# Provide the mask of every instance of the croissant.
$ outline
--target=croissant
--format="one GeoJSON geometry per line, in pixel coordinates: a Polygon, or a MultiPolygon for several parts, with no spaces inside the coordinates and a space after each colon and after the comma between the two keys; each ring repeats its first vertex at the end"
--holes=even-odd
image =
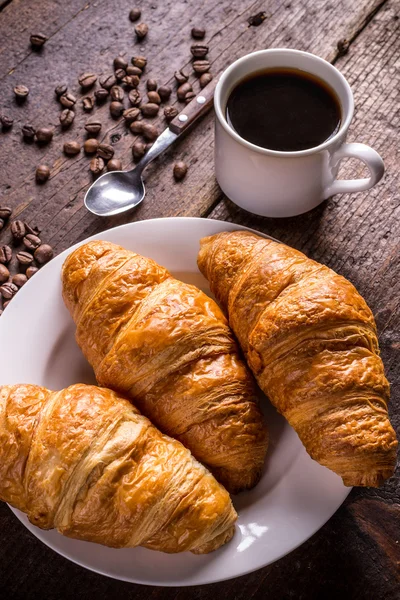
{"type": "Polygon", "coordinates": [[[197,288],[174,279],[167,270],[151,260],[107,242],[95,241],[79,247],[65,261],[62,275],[64,300],[76,324],[76,340],[94,370],[99,384],[129,396],[146,416],[165,433],[181,441],[214,475],[232,493],[254,486],[260,477],[267,448],[267,433],[256,398],[252,375],[238,355],[238,349],[226,320],[216,303],[197,288]]]}
{"type": "Polygon", "coordinates": [[[160,433],[131,403],[107,389],[77,383],[57,393],[35,385],[0,386],[0,499],[25,512],[32,523],[44,529],[56,528],[63,535],[116,548],[141,546],[170,553],[190,550],[195,553],[206,553],[216,549],[231,539],[237,516],[227,492],[201,464],[196,461],[182,444],[160,433]]]}
{"type": "Polygon", "coordinates": [[[199,268],[208,280],[212,291],[228,314],[230,324],[237,337],[249,364],[261,388],[294,428],[311,457],[341,476],[345,485],[378,486],[394,473],[397,441],[388,416],[389,387],[380,358],[375,321],[370,309],[351,283],[331,270],[289,247],[244,231],[222,233],[202,239],[198,261],[199,268]]]}

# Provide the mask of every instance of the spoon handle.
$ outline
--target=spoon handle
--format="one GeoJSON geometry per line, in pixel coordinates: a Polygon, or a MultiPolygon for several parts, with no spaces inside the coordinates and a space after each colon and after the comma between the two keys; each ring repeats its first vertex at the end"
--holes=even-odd
{"type": "Polygon", "coordinates": [[[215,78],[205,87],[199,93],[186,107],[183,111],[182,111],[173,119],[169,125],[169,129],[175,134],[179,135],[185,131],[196,120],[210,110],[213,105],[215,88],[218,82],[218,78],[215,78]]]}

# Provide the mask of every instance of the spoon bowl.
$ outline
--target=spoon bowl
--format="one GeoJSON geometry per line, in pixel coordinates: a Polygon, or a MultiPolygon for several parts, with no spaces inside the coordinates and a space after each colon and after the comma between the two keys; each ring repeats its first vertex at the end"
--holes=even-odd
{"type": "Polygon", "coordinates": [[[130,171],[115,171],[104,174],[89,188],[84,200],[86,208],[91,212],[98,216],[108,216],[115,215],[128,210],[136,206],[141,203],[145,195],[145,188],[141,175],[141,171],[134,170],[130,171]]]}

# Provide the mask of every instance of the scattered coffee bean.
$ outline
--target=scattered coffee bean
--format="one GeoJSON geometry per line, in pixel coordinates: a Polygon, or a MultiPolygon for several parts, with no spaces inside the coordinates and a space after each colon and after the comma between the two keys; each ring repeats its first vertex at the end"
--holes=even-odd
{"type": "Polygon", "coordinates": [[[173,174],[176,181],[181,181],[186,175],[188,168],[185,162],[181,161],[179,161],[174,165],[173,170],[173,174]]]}
{"type": "Polygon", "coordinates": [[[5,220],[9,219],[12,214],[12,209],[8,207],[0,207],[0,218],[4,220],[5,220]]]}
{"type": "Polygon", "coordinates": [[[86,112],[90,112],[94,107],[94,98],[91,96],[87,96],[83,98],[82,97],[82,102],[83,110],[86,112]]]}
{"type": "Polygon", "coordinates": [[[172,90],[171,89],[169,86],[160,86],[158,89],[158,93],[162,101],[166,101],[170,98],[172,90]]]}
{"type": "Polygon", "coordinates": [[[117,81],[121,81],[127,74],[125,69],[120,68],[115,71],[115,77],[117,81]]]}
{"type": "Polygon", "coordinates": [[[146,83],[147,92],[148,91],[155,91],[157,88],[157,81],[154,79],[148,79],[146,83]]]}
{"type": "Polygon", "coordinates": [[[345,55],[347,54],[349,49],[350,43],[346,38],[341,38],[337,43],[338,56],[340,57],[345,55]]]}
{"type": "Polygon", "coordinates": [[[124,98],[124,91],[122,87],[116,85],[111,88],[110,93],[111,99],[115,101],[122,102],[124,98]]]}
{"type": "Polygon", "coordinates": [[[190,83],[186,82],[178,87],[177,92],[177,96],[179,101],[183,102],[185,99],[186,95],[190,92],[192,92],[192,87],[190,83]]]}
{"type": "Polygon", "coordinates": [[[196,93],[192,91],[189,91],[185,96],[185,103],[187,104],[191,102],[196,96],[196,93]]]}
{"type": "Polygon", "coordinates": [[[29,266],[26,270],[26,275],[29,280],[33,275],[37,273],[39,269],[38,268],[33,266],[29,266]]]}
{"type": "Polygon", "coordinates": [[[27,234],[23,239],[23,243],[27,250],[32,251],[36,250],[41,244],[41,241],[39,237],[33,234],[27,234]]]}
{"type": "Polygon", "coordinates": [[[64,143],[63,148],[64,153],[69,156],[73,156],[79,154],[81,149],[81,148],[80,144],[76,141],[68,141],[64,143]]]}
{"type": "Polygon", "coordinates": [[[102,103],[106,100],[109,95],[109,93],[106,89],[102,88],[100,88],[94,92],[94,95],[98,104],[102,103]]]}
{"type": "Polygon", "coordinates": [[[159,109],[159,105],[154,103],[146,103],[140,107],[140,109],[143,115],[147,117],[155,117],[158,113],[159,109]]]}
{"type": "Polygon", "coordinates": [[[131,22],[134,22],[140,19],[141,14],[141,10],[138,8],[134,8],[130,11],[129,16],[129,18],[131,22]]]}
{"type": "Polygon", "coordinates": [[[59,117],[60,123],[62,128],[67,128],[72,125],[73,122],[75,118],[75,113],[73,110],[69,109],[65,109],[60,113],[59,117]]]}
{"type": "Polygon", "coordinates": [[[4,227],[5,223],[3,219],[0,218],[0,232],[4,227]]]}
{"type": "Polygon", "coordinates": [[[40,265],[44,264],[48,262],[53,258],[54,252],[52,248],[52,247],[47,244],[41,244],[36,250],[34,254],[35,259],[40,265]]]}
{"type": "Polygon", "coordinates": [[[145,38],[148,32],[148,25],[144,23],[141,23],[134,27],[134,29],[138,40],[141,40],[145,38]]]}
{"type": "Polygon", "coordinates": [[[97,152],[97,155],[107,161],[108,160],[112,159],[114,155],[114,149],[111,145],[107,144],[99,144],[97,152]]]}
{"type": "Polygon", "coordinates": [[[132,66],[128,66],[126,70],[126,75],[135,75],[139,77],[143,74],[142,69],[138,68],[140,67],[132,66]]]}
{"type": "Polygon", "coordinates": [[[213,77],[210,72],[202,74],[199,80],[200,86],[202,88],[206,87],[211,81],[213,77]]]}
{"type": "Polygon", "coordinates": [[[128,88],[137,88],[140,82],[140,80],[138,76],[136,75],[128,75],[124,77],[122,81],[128,88]]]}
{"type": "Polygon", "coordinates": [[[201,27],[193,27],[191,31],[192,37],[195,39],[203,39],[205,36],[205,29],[201,27]]]}
{"type": "Polygon", "coordinates": [[[46,144],[50,142],[52,140],[53,136],[53,129],[44,127],[43,127],[36,130],[36,140],[41,143],[46,144]]]}
{"type": "Polygon", "coordinates": [[[86,154],[93,154],[97,151],[99,144],[98,140],[97,140],[93,138],[88,138],[84,143],[83,147],[86,154]]]}
{"type": "Polygon", "coordinates": [[[93,175],[99,175],[104,169],[105,165],[104,160],[100,157],[96,157],[91,160],[90,165],[90,171],[91,171],[93,175]]]}
{"type": "Polygon", "coordinates": [[[147,63],[147,58],[143,56],[135,56],[131,58],[131,61],[132,65],[137,67],[141,69],[142,70],[144,69],[147,63]]]}
{"type": "Polygon", "coordinates": [[[0,120],[2,125],[2,129],[4,130],[8,130],[12,128],[14,122],[13,118],[12,118],[4,114],[0,116],[0,120]]]}
{"type": "Polygon", "coordinates": [[[107,164],[107,170],[110,171],[118,171],[122,170],[122,164],[120,160],[118,159],[112,158],[107,164]]]}
{"type": "Polygon", "coordinates": [[[136,89],[134,89],[129,92],[128,97],[130,104],[135,107],[139,106],[141,102],[141,96],[140,92],[136,89]]]}
{"type": "Polygon", "coordinates": [[[164,115],[167,121],[169,122],[173,120],[178,114],[179,111],[178,111],[176,107],[172,106],[168,106],[164,108],[164,115]]]}
{"type": "Polygon", "coordinates": [[[144,123],[142,126],[142,132],[141,132],[144,138],[148,141],[155,141],[157,138],[159,134],[157,127],[148,123],[144,123]]]}
{"type": "Polygon", "coordinates": [[[255,15],[251,16],[248,18],[248,22],[249,26],[260,26],[267,17],[267,16],[266,12],[262,11],[264,12],[260,12],[255,15]]]}
{"type": "Polygon", "coordinates": [[[207,54],[209,50],[209,47],[203,44],[197,43],[196,43],[192,45],[190,49],[193,56],[193,57],[198,58],[204,58],[207,54]]]}
{"type": "Polygon", "coordinates": [[[27,86],[23,85],[18,85],[14,87],[14,93],[16,97],[17,100],[22,101],[26,99],[29,94],[29,89],[27,86]]]}
{"type": "Polygon", "coordinates": [[[116,70],[121,69],[126,70],[128,64],[127,62],[123,57],[119,56],[115,58],[114,59],[113,63],[115,71],[116,70]]]}
{"type": "Polygon", "coordinates": [[[8,264],[11,260],[12,256],[12,252],[11,248],[7,245],[4,245],[0,246],[0,263],[3,264],[8,264]]]}
{"type": "Polygon", "coordinates": [[[30,41],[31,45],[34,49],[38,49],[42,47],[48,39],[45,35],[40,33],[35,33],[37,34],[32,34],[30,37],[30,41]]]}
{"type": "Polygon", "coordinates": [[[18,289],[18,287],[13,283],[4,283],[0,288],[0,292],[4,300],[9,300],[17,293],[18,289]]]}
{"type": "Polygon", "coordinates": [[[61,84],[57,86],[54,91],[55,91],[56,96],[59,97],[67,93],[67,85],[65,84],[61,84]]]}
{"type": "Polygon", "coordinates": [[[123,111],[123,117],[128,124],[136,120],[140,113],[140,111],[138,108],[133,107],[123,111]]]}
{"type": "Polygon", "coordinates": [[[132,149],[132,153],[133,157],[136,162],[140,160],[144,155],[146,150],[145,149],[145,144],[139,141],[138,141],[133,144],[132,149]]]}
{"type": "Polygon", "coordinates": [[[10,273],[6,266],[2,264],[0,264],[0,284],[7,282],[10,276],[10,273]]]}
{"type": "Polygon", "coordinates": [[[48,166],[46,165],[39,165],[36,170],[36,181],[39,183],[44,183],[49,179],[50,175],[50,170],[48,166]]]}
{"type": "Polygon", "coordinates": [[[28,124],[22,126],[21,130],[23,137],[26,141],[30,141],[34,139],[36,131],[32,125],[28,124]]]}
{"type": "Polygon", "coordinates": [[[71,93],[69,92],[64,93],[59,99],[61,104],[66,108],[70,108],[75,105],[76,101],[76,97],[71,93]]]}
{"type": "Polygon", "coordinates": [[[174,75],[175,79],[179,85],[181,85],[188,81],[188,77],[184,71],[183,70],[179,70],[174,73],[174,75]]]}
{"type": "Polygon", "coordinates": [[[79,76],[78,81],[81,88],[85,90],[90,88],[95,84],[97,80],[97,76],[95,74],[91,73],[84,73],[79,76]]]}
{"type": "Polygon", "coordinates": [[[110,113],[113,118],[119,118],[122,114],[124,110],[124,107],[122,103],[117,101],[114,101],[110,103],[110,108],[109,106],[110,113]]]}
{"type": "Polygon", "coordinates": [[[161,104],[161,98],[157,91],[151,91],[149,92],[148,93],[148,99],[150,103],[161,104]]]}
{"type": "Polygon", "coordinates": [[[11,233],[15,242],[19,242],[23,239],[26,234],[26,227],[24,223],[20,220],[16,220],[11,223],[11,233]]]}
{"type": "Polygon", "coordinates": [[[92,122],[87,122],[84,127],[85,129],[89,134],[96,135],[101,131],[102,125],[99,121],[90,121],[92,122]]]}
{"type": "Polygon", "coordinates": [[[195,73],[200,75],[209,71],[210,67],[210,63],[208,60],[204,59],[202,60],[195,60],[192,65],[195,72],[195,73]]]}
{"type": "Polygon", "coordinates": [[[144,123],[141,121],[135,121],[131,123],[129,127],[132,133],[136,135],[140,135],[142,132],[144,123]]]}
{"type": "Polygon", "coordinates": [[[110,90],[115,84],[116,86],[116,80],[115,75],[111,74],[109,75],[105,75],[100,78],[99,82],[101,87],[107,90],[110,90]]]}
{"type": "Polygon", "coordinates": [[[29,252],[25,251],[21,251],[16,254],[17,261],[24,266],[28,266],[32,264],[34,259],[34,257],[29,252]]]}
{"type": "Polygon", "coordinates": [[[12,278],[12,283],[18,288],[20,288],[27,282],[28,278],[25,274],[20,273],[15,275],[12,278]]]}

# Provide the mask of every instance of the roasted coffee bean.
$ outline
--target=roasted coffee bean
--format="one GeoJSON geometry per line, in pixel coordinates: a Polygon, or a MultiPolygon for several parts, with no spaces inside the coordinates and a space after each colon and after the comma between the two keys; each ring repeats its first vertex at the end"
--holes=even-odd
{"type": "Polygon", "coordinates": [[[124,98],[124,91],[122,87],[116,85],[111,88],[110,93],[111,99],[114,101],[122,102],[124,98]]]}
{"type": "Polygon", "coordinates": [[[20,288],[27,282],[28,278],[25,274],[20,273],[15,275],[12,278],[12,283],[19,288],[20,288]]]}
{"type": "Polygon", "coordinates": [[[50,175],[50,170],[48,166],[46,165],[39,165],[36,170],[35,176],[38,183],[44,183],[49,179],[50,175]]]}
{"type": "Polygon", "coordinates": [[[42,47],[44,45],[48,38],[44,34],[40,33],[35,33],[37,34],[32,34],[30,37],[30,41],[31,45],[34,49],[38,49],[42,47]]]}
{"type": "Polygon", "coordinates": [[[164,115],[167,121],[169,122],[173,120],[178,114],[179,111],[178,111],[176,107],[172,106],[168,106],[164,108],[164,115]]]}
{"type": "Polygon", "coordinates": [[[27,234],[23,239],[23,243],[26,248],[30,251],[33,251],[41,245],[41,241],[39,237],[33,234],[27,234]]]}
{"type": "Polygon", "coordinates": [[[136,75],[126,75],[122,80],[123,83],[129,88],[137,88],[138,84],[139,86],[140,81],[139,77],[136,75]]]}
{"type": "Polygon", "coordinates": [[[143,129],[143,125],[144,125],[143,121],[135,121],[131,123],[129,127],[132,133],[136,135],[140,135],[142,133],[143,129]]]}
{"type": "Polygon", "coordinates": [[[0,263],[3,264],[8,264],[11,260],[12,256],[12,252],[11,248],[7,245],[2,245],[4,246],[0,246],[0,263]]]}
{"type": "Polygon", "coordinates": [[[6,266],[2,264],[0,264],[0,284],[2,284],[8,281],[10,276],[10,273],[6,266]]]}
{"type": "Polygon", "coordinates": [[[104,169],[105,165],[104,160],[100,157],[96,157],[91,160],[90,165],[90,171],[91,171],[93,175],[99,175],[104,169]]]}
{"type": "Polygon", "coordinates": [[[20,220],[16,220],[11,223],[11,233],[15,242],[19,242],[23,239],[26,234],[26,227],[24,223],[20,220]]]}
{"type": "Polygon", "coordinates": [[[154,91],[156,90],[158,85],[156,80],[154,79],[148,79],[146,83],[146,84],[147,91],[154,91]]]}
{"type": "Polygon", "coordinates": [[[33,275],[37,273],[39,269],[37,267],[31,266],[26,269],[26,275],[29,280],[33,275]]]}
{"type": "Polygon", "coordinates": [[[36,250],[34,254],[34,257],[38,264],[42,265],[48,262],[53,258],[54,252],[51,246],[47,244],[41,244],[36,250]]]}
{"type": "Polygon", "coordinates": [[[179,85],[181,85],[188,81],[188,77],[184,71],[183,70],[179,70],[174,73],[174,75],[175,79],[179,85]]]}
{"type": "Polygon", "coordinates": [[[200,86],[202,88],[206,87],[211,81],[213,77],[211,73],[207,72],[207,73],[202,74],[199,80],[200,86]]]}
{"type": "Polygon", "coordinates": [[[142,134],[144,138],[148,141],[155,141],[157,138],[159,134],[157,127],[148,123],[144,123],[142,127],[142,134]]]}
{"type": "Polygon", "coordinates": [[[186,98],[187,93],[192,92],[192,87],[190,83],[187,82],[183,84],[177,89],[177,94],[178,100],[182,102],[185,101],[185,96],[186,98]]]}
{"type": "Polygon", "coordinates": [[[134,89],[129,92],[128,97],[129,101],[131,105],[136,107],[140,105],[141,101],[141,96],[140,92],[136,89],[134,89]]]}
{"type": "Polygon", "coordinates": [[[117,118],[121,116],[124,110],[124,107],[122,103],[117,101],[114,101],[110,103],[110,108],[109,106],[110,113],[113,118],[117,118]]]}
{"type": "Polygon", "coordinates": [[[133,107],[123,111],[123,117],[128,124],[136,120],[140,113],[140,111],[138,108],[133,107]]]}
{"type": "Polygon", "coordinates": [[[59,97],[67,93],[67,85],[65,84],[59,84],[55,89],[55,93],[57,97],[59,97]]]}
{"type": "Polygon", "coordinates": [[[135,56],[131,58],[131,61],[132,65],[137,67],[141,69],[142,70],[144,69],[147,63],[147,58],[143,56],[135,56]]]}
{"type": "Polygon", "coordinates": [[[5,223],[3,219],[0,218],[0,232],[4,227],[5,223]]]}
{"type": "Polygon", "coordinates": [[[53,129],[44,127],[43,127],[36,130],[36,140],[41,143],[45,144],[50,142],[52,140],[53,136],[53,129]]]}
{"type": "Polygon", "coordinates": [[[210,67],[210,63],[208,60],[204,59],[202,60],[197,60],[193,62],[193,69],[195,73],[200,75],[209,71],[210,67]]]}
{"type": "Polygon", "coordinates": [[[126,75],[133,76],[131,75],[135,75],[139,77],[143,74],[142,69],[138,68],[140,67],[132,66],[128,66],[126,70],[126,75]]]}
{"type": "Polygon", "coordinates": [[[134,22],[140,19],[141,14],[141,10],[138,8],[132,8],[129,14],[129,18],[131,22],[134,22]]]}
{"type": "Polygon", "coordinates": [[[162,101],[166,101],[170,98],[172,91],[170,87],[168,86],[160,86],[158,89],[158,93],[162,101]]]}
{"type": "Polygon", "coordinates": [[[29,252],[25,251],[21,251],[16,254],[17,261],[24,266],[28,266],[32,264],[34,259],[34,257],[29,252]]]}
{"type": "Polygon", "coordinates": [[[76,101],[76,97],[71,93],[67,92],[61,96],[60,97],[60,102],[64,107],[69,108],[70,108],[75,105],[76,101]]]}
{"type": "Polygon", "coordinates": [[[4,220],[5,220],[9,219],[12,214],[12,209],[8,207],[0,207],[0,218],[4,220]]]}
{"type": "Polygon", "coordinates": [[[22,101],[20,100],[25,100],[26,98],[29,94],[29,89],[27,86],[23,85],[18,85],[14,87],[14,93],[16,97],[17,100],[22,101]]]}
{"type": "Polygon", "coordinates": [[[99,144],[97,152],[97,155],[105,160],[109,160],[113,158],[114,154],[114,149],[111,145],[107,144],[99,144]]]}
{"type": "Polygon", "coordinates": [[[98,140],[97,140],[93,138],[88,138],[84,143],[83,147],[86,154],[93,154],[97,151],[99,144],[98,140]]]}
{"type": "Polygon", "coordinates": [[[186,175],[188,168],[185,162],[181,161],[179,161],[174,165],[173,170],[173,174],[176,181],[179,181],[183,179],[186,175]]]}
{"type": "Polygon", "coordinates": [[[115,71],[116,70],[121,69],[126,70],[128,64],[127,62],[123,57],[119,56],[115,58],[114,59],[113,63],[115,71]]]}
{"type": "Polygon", "coordinates": [[[9,300],[17,293],[18,289],[18,287],[13,283],[4,283],[0,288],[0,292],[4,300],[9,300]]]}
{"type": "Polygon", "coordinates": [[[63,148],[64,153],[69,156],[73,156],[79,154],[81,149],[81,148],[80,144],[76,141],[68,141],[64,143],[63,148]]]}
{"type": "Polygon", "coordinates": [[[0,121],[2,125],[2,129],[4,130],[8,130],[12,127],[14,122],[13,118],[3,114],[3,115],[0,116],[0,121]]]}
{"type": "Polygon", "coordinates": [[[196,43],[192,45],[190,49],[193,56],[193,57],[198,58],[204,58],[207,54],[209,50],[209,47],[203,44],[197,43],[196,43]]]}
{"type": "Polygon", "coordinates": [[[33,140],[35,136],[36,131],[32,125],[28,124],[22,126],[21,131],[24,139],[28,141],[33,140]]]}
{"type": "Polygon", "coordinates": [[[144,155],[146,151],[145,146],[142,142],[138,141],[133,144],[132,149],[132,153],[133,157],[136,162],[140,160],[144,155]]]}
{"type": "Polygon", "coordinates": [[[148,99],[150,103],[161,104],[161,98],[157,91],[151,91],[149,92],[148,93],[148,99]]]}
{"type": "Polygon", "coordinates": [[[141,106],[140,109],[143,115],[147,117],[155,117],[158,113],[159,109],[159,105],[154,103],[148,103],[141,106]]]}
{"type": "Polygon", "coordinates": [[[75,118],[75,113],[73,110],[69,109],[65,109],[60,113],[59,117],[60,123],[62,128],[67,128],[72,125],[73,122],[75,118]]]}
{"type": "Polygon", "coordinates": [[[138,40],[141,40],[145,38],[148,32],[148,25],[144,23],[141,23],[134,27],[134,29],[138,40]]]}
{"type": "Polygon", "coordinates": [[[111,74],[109,75],[105,75],[100,78],[99,82],[101,87],[102,87],[107,90],[110,90],[112,86],[116,85],[116,80],[115,75],[111,74]]]}
{"type": "Polygon", "coordinates": [[[93,73],[84,73],[79,76],[78,80],[79,84],[82,88],[83,89],[88,89],[92,87],[96,82],[97,80],[97,76],[93,73]]]}
{"type": "Polygon", "coordinates": [[[94,107],[94,98],[91,96],[87,96],[83,98],[82,97],[82,102],[83,110],[86,112],[90,112],[94,107]]]}
{"type": "Polygon", "coordinates": [[[106,89],[102,88],[100,88],[94,92],[94,95],[98,104],[102,103],[108,98],[109,94],[109,93],[106,89]]]}
{"type": "Polygon", "coordinates": [[[205,29],[201,27],[193,27],[191,31],[192,37],[195,39],[203,39],[205,36],[205,29]]]}
{"type": "Polygon", "coordinates": [[[115,71],[115,77],[117,81],[121,81],[127,74],[125,70],[125,69],[120,68],[115,71]]]}
{"type": "Polygon", "coordinates": [[[39,235],[41,232],[41,230],[36,226],[31,227],[28,223],[25,222],[24,224],[26,229],[26,233],[34,234],[35,235],[39,235]]]}
{"type": "Polygon", "coordinates": [[[85,129],[89,134],[96,135],[101,131],[102,125],[99,121],[90,121],[92,122],[87,122],[84,127],[85,129]]]}
{"type": "Polygon", "coordinates": [[[196,93],[192,91],[189,91],[185,96],[185,103],[187,104],[191,102],[196,96],[196,93]]]}
{"type": "Polygon", "coordinates": [[[107,170],[110,171],[118,171],[122,170],[122,164],[120,160],[118,159],[112,158],[107,164],[107,170]]]}

